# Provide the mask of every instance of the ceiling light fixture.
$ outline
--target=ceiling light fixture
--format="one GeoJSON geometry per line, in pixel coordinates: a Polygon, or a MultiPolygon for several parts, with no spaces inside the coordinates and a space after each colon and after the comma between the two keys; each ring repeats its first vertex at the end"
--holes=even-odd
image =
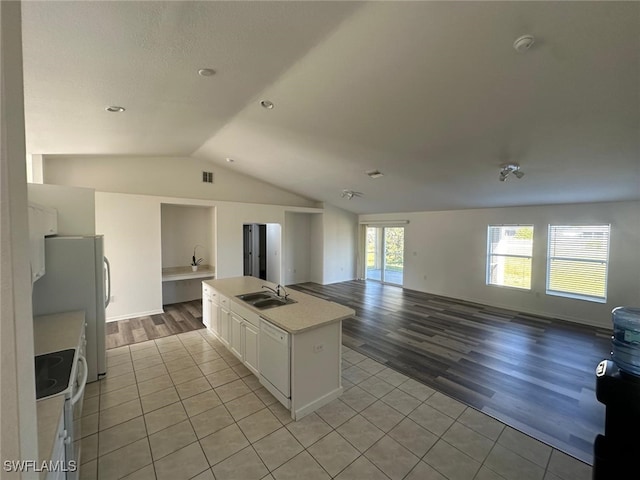
{"type": "Polygon", "coordinates": [[[377,169],[376,170],[372,170],[366,171],[366,173],[369,177],[374,178],[379,178],[385,175],[377,169]]]}
{"type": "Polygon", "coordinates": [[[216,74],[216,71],[212,69],[208,68],[202,68],[204,69],[199,69],[198,72],[199,75],[205,77],[210,77],[216,74]]]}
{"type": "Polygon", "coordinates": [[[355,197],[360,197],[364,194],[361,192],[354,191],[352,190],[344,189],[341,195],[344,199],[345,197],[349,200],[351,200],[355,197]]]}
{"type": "Polygon", "coordinates": [[[125,108],[120,106],[108,106],[110,107],[106,107],[105,110],[112,113],[117,113],[124,112],[125,110],[125,108]]]}
{"type": "Polygon", "coordinates": [[[520,166],[517,164],[505,164],[501,166],[501,170],[499,176],[499,180],[502,182],[506,181],[506,180],[512,172],[518,179],[523,177],[525,173],[520,170],[520,166]]]}
{"type": "Polygon", "coordinates": [[[514,41],[513,46],[516,51],[521,53],[526,51],[530,49],[530,47],[534,44],[535,40],[534,36],[529,34],[521,36],[514,41]]]}
{"type": "Polygon", "coordinates": [[[225,160],[227,161],[225,162],[232,163],[235,161],[233,158],[228,157],[225,160]]]}
{"type": "Polygon", "coordinates": [[[262,100],[260,103],[262,107],[269,110],[274,108],[274,103],[268,100],[262,100]]]}

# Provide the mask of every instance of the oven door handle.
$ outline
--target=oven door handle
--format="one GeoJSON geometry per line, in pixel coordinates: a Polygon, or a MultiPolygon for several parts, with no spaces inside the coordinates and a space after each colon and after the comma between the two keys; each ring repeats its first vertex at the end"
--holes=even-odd
{"type": "Polygon", "coordinates": [[[72,397],[71,400],[71,404],[75,405],[82,396],[84,392],[88,377],[88,372],[87,363],[85,357],[79,354],[78,358],[78,362],[82,364],[82,379],[78,389],[72,397]]]}

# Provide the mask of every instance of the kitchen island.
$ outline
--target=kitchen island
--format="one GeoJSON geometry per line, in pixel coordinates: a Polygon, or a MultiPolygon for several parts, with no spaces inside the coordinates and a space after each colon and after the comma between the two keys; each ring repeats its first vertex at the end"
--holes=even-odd
{"type": "Polygon", "coordinates": [[[203,281],[203,322],[212,333],[251,371],[259,378],[261,384],[290,411],[293,419],[297,420],[328,403],[342,394],[341,373],[341,350],[342,320],[354,315],[355,311],[347,307],[293,290],[287,298],[294,303],[262,309],[242,300],[237,296],[278,288],[275,284],[252,277],[234,277],[232,278],[203,281]]]}

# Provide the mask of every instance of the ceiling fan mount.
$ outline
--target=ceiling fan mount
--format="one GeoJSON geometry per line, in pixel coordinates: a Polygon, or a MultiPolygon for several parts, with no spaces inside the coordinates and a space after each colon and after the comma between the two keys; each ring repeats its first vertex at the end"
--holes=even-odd
{"type": "Polygon", "coordinates": [[[344,189],[341,195],[344,199],[345,197],[349,200],[351,200],[355,197],[359,197],[363,196],[363,193],[347,189],[344,189]]]}
{"type": "Polygon", "coordinates": [[[501,165],[501,169],[499,175],[499,180],[502,182],[506,181],[508,177],[512,174],[516,176],[519,179],[523,177],[525,173],[521,169],[520,165],[516,163],[509,163],[501,165]]]}

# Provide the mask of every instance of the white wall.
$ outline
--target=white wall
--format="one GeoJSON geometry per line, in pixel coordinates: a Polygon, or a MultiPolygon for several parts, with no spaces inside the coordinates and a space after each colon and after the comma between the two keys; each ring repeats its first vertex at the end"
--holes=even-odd
{"type": "Polygon", "coordinates": [[[282,254],[282,226],[279,224],[268,224],[266,225],[267,275],[267,280],[277,284],[283,283],[281,272],[282,254]]]}
{"type": "MultiPolygon", "coordinates": [[[[2,460],[34,460],[38,459],[37,424],[35,393],[33,331],[29,261],[28,204],[26,182],[25,129],[22,61],[21,2],[0,2],[0,103],[0,211],[0,440],[2,460]]],[[[40,475],[32,471],[23,473],[17,472],[6,475],[16,479],[37,479],[40,475]]]]}
{"type": "MultiPolygon", "coordinates": [[[[310,281],[321,284],[324,284],[324,236],[323,231],[324,215],[313,215],[310,220],[310,248],[309,275],[310,281]]],[[[328,251],[326,255],[330,254],[328,251]]]]}
{"type": "Polygon", "coordinates": [[[640,202],[616,202],[607,203],[521,207],[434,212],[422,212],[376,215],[361,215],[359,221],[408,219],[410,223],[405,228],[405,288],[538,314],[551,316],[607,328],[611,325],[610,310],[619,305],[640,305],[640,202]],[[611,237],[607,303],[603,304],[554,296],[545,295],[546,268],[547,229],[549,224],[611,224],[611,237]],[[488,224],[534,224],[534,243],[531,292],[486,285],[487,228],[488,224]]]}
{"type": "Polygon", "coordinates": [[[203,265],[215,265],[213,254],[214,250],[213,211],[213,207],[161,204],[161,211],[162,268],[170,267],[187,266],[191,264],[194,248],[197,244],[196,257],[203,258],[203,265]]]}
{"type": "Polygon", "coordinates": [[[225,278],[243,275],[243,225],[256,223],[268,224],[272,223],[282,225],[284,221],[285,207],[270,205],[247,204],[224,202],[218,202],[216,216],[217,228],[216,246],[218,253],[216,268],[216,278],[225,278]]]}
{"type": "MultiPolygon", "coordinates": [[[[96,192],[96,232],[105,235],[105,250],[112,267],[112,294],[115,298],[107,310],[107,318],[111,321],[162,312],[163,303],[161,273],[162,258],[161,237],[161,205],[166,204],[215,209],[215,231],[213,264],[216,268],[216,279],[243,275],[242,248],[243,244],[242,227],[245,223],[283,224],[285,211],[322,212],[318,209],[224,202],[166,197],[100,192],[96,192]]],[[[278,251],[281,263],[282,253],[278,251]]],[[[279,283],[281,279],[273,279],[279,283]]]]}
{"type": "MultiPolygon", "coordinates": [[[[311,281],[311,216],[317,214],[305,214],[301,213],[287,212],[285,215],[285,228],[286,236],[283,243],[286,247],[286,257],[284,258],[285,270],[283,277],[283,281],[285,285],[307,282],[311,281]]],[[[321,215],[317,215],[321,219],[321,215]]]]}
{"type": "Polygon", "coordinates": [[[30,183],[28,187],[28,195],[29,201],[57,209],[58,235],[92,235],[96,234],[95,225],[95,190],[86,188],[30,183]]]}
{"type": "Polygon", "coordinates": [[[161,263],[162,259],[161,248],[161,227],[160,202],[157,198],[139,195],[130,195],[96,192],[96,232],[104,235],[105,253],[111,265],[112,300],[106,311],[108,321],[112,321],[139,316],[162,313],[161,263]]]}
{"type": "Polygon", "coordinates": [[[352,280],[356,278],[356,271],[358,228],[358,216],[329,204],[325,204],[323,216],[323,250],[324,254],[323,263],[323,284],[352,280]]]}
{"type": "Polygon", "coordinates": [[[44,156],[44,183],[90,187],[98,191],[141,194],[196,199],[212,199],[229,201],[309,207],[317,206],[315,202],[229,169],[216,166],[207,161],[188,157],[88,156],[44,156]],[[202,171],[212,171],[214,175],[214,184],[202,183],[202,171]]]}

